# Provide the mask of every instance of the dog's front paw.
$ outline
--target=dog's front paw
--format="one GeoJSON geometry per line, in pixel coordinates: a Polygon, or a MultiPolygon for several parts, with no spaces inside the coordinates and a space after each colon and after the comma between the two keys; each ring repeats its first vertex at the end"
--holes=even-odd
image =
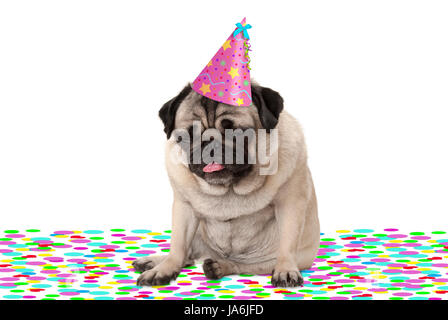
{"type": "Polygon", "coordinates": [[[209,259],[205,259],[203,265],[203,270],[205,275],[208,279],[212,279],[214,280],[222,278],[224,275],[223,269],[219,262],[215,260],[209,259]]]}
{"type": "Polygon", "coordinates": [[[175,280],[179,274],[179,270],[174,270],[170,268],[163,268],[155,267],[155,268],[145,271],[141,274],[137,280],[137,286],[156,286],[165,285],[169,284],[171,280],[175,280]]]}
{"type": "Polygon", "coordinates": [[[137,272],[143,272],[147,270],[149,270],[153,268],[161,262],[164,257],[162,256],[149,256],[147,257],[143,257],[139,258],[132,262],[132,265],[137,272]]]}
{"type": "Polygon", "coordinates": [[[293,287],[302,286],[303,284],[303,278],[299,270],[290,270],[274,269],[272,272],[271,284],[276,287],[293,287]]]}

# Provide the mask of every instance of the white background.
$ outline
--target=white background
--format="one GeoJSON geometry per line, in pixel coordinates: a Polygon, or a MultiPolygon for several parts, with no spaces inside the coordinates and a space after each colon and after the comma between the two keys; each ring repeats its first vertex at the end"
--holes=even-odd
{"type": "Polygon", "coordinates": [[[19,227],[80,228],[135,227],[161,231],[170,227],[172,195],[163,162],[164,133],[157,113],[160,107],[198,74],[243,17],[251,24],[252,76],[262,84],[279,91],[285,99],[285,106],[303,125],[309,149],[309,163],[315,180],[323,232],[351,228],[397,227],[414,231],[448,228],[448,40],[448,3],[444,1],[257,1],[58,1],[1,1],[0,9],[0,228],[19,227]]]}

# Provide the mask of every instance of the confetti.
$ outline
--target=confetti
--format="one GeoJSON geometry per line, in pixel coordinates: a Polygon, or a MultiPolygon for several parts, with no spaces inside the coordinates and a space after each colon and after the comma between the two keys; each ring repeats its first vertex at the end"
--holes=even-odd
{"type": "Polygon", "coordinates": [[[443,231],[404,233],[395,228],[389,228],[379,232],[369,229],[339,230],[329,234],[322,234],[319,252],[312,269],[302,271],[305,286],[294,288],[276,288],[270,284],[270,275],[237,275],[227,276],[219,280],[210,280],[205,278],[200,265],[184,268],[177,279],[167,286],[139,287],[134,284],[138,276],[131,264],[137,258],[153,254],[165,254],[169,251],[170,231],[156,232],[147,229],[129,230],[124,229],[98,230],[61,230],[47,232],[36,229],[20,230],[4,230],[0,235],[0,299],[47,300],[135,300],[139,299],[154,300],[211,300],[216,299],[239,300],[257,299],[318,300],[448,300],[448,234],[443,231]]]}

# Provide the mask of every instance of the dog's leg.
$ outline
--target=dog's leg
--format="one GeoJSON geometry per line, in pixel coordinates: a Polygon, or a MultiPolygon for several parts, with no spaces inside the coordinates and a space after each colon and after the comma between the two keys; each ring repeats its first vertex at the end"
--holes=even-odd
{"type": "Polygon", "coordinates": [[[304,230],[307,206],[308,202],[306,197],[300,195],[300,188],[290,189],[299,191],[299,194],[284,190],[283,194],[280,193],[279,199],[275,203],[275,213],[276,221],[278,226],[279,242],[276,265],[272,273],[272,277],[271,282],[273,286],[282,287],[291,287],[303,285],[303,279],[298,267],[298,247],[304,230]]]}
{"type": "Polygon", "coordinates": [[[151,269],[143,272],[137,280],[137,285],[142,286],[163,285],[168,284],[171,280],[175,279],[187,260],[187,254],[192,241],[197,229],[198,221],[193,212],[193,210],[189,204],[175,196],[172,215],[172,235],[170,247],[170,253],[157,265],[151,269]]]}
{"type": "Polygon", "coordinates": [[[259,263],[249,264],[238,263],[231,261],[223,259],[213,259],[209,258],[209,259],[204,260],[203,267],[204,273],[207,278],[212,279],[219,279],[226,275],[237,274],[267,274],[271,272],[275,265],[276,260],[274,259],[259,263]]]}

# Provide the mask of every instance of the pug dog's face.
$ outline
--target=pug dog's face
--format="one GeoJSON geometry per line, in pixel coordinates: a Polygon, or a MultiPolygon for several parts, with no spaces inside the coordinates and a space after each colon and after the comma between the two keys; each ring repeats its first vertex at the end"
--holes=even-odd
{"type": "Polygon", "coordinates": [[[186,165],[192,174],[211,185],[232,185],[249,176],[257,167],[255,159],[257,135],[259,129],[271,130],[277,125],[279,115],[283,108],[283,101],[278,93],[270,89],[255,85],[251,87],[253,103],[249,106],[234,106],[221,103],[200,95],[191,89],[191,85],[187,85],[177,96],[166,103],[158,113],[165,126],[165,130],[168,139],[174,139],[187,156],[186,165]]]}

